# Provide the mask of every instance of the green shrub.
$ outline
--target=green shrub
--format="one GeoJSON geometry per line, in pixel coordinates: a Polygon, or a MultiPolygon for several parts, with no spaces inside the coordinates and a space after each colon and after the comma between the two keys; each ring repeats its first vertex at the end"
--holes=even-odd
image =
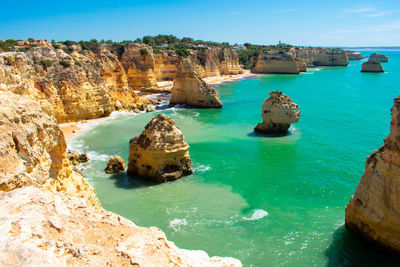
{"type": "Polygon", "coordinates": [[[185,57],[189,56],[189,52],[185,49],[181,48],[177,48],[175,51],[177,55],[184,57],[185,57]]]}
{"type": "Polygon", "coordinates": [[[59,64],[63,66],[63,67],[67,67],[71,66],[71,63],[68,61],[62,60],[58,62],[60,63],[59,64]]]}
{"type": "Polygon", "coordinates": [[[51,66],[52,65],[52,61],[51,60],[47,60],[43,59],[44,60],[40,60],[39,64],[45,68],[47,68],[51,66]]]}
{"type": "Polygon", "coordinates": [[[148,53],[147,49],[143,49],[145,48],[141,49],[140,50],[141,55],[146,55],[148,53]]]}
{"type": "Polygon", "coordinates": [[[109,57],[107,58],[113,62],[115,61],[115,58],[113,56],[109,55],[106,57],[109,57]]]}
{"type": "Polygon", "coordinates": [[[62,49],[65,53],[70,54],[74,51],[72,47],[63,47],[62,49]]]}
{"type": "Polygon", "coordinates": [[[81,63],[79,61],[75,60],[74,59],[74,64],[78,66],[81,66],[81,63]]]}
{"type": "Polygon", "coordinates": [[[78,53],[84,55],[85,55],[85,54],[84,50],[79,50],[78,53]]]}
{"type": "Polygon", "coordinates": [[[19,48],[18,49],[19,52],[24,52],[28,51],[30,47],[21,47],[19,48]]]}

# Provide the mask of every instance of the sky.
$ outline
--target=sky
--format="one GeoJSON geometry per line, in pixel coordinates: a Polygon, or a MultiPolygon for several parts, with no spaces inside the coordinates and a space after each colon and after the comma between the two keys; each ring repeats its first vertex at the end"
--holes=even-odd
{"type": "Polygon", "coordinates": [[[0,39],[25,39],[29,38],[61,41],[68,40],[110,39],[115,41],[132,40],[146,35],[171,34],[181,37],[191,37],[195,39],[234,43],[275,44],[279,41],[295,45],[310,46],[400,46],[400,0],[361,1],[353,0],[322,0],[318,1],[308,0],[241,1],[211,0],[198,1],[186,0],[168,1],[164,0],[152,1],[121,0],[107,1],[100,0],[94,1],[88,0],[50,1],[0,0],[1,11],[0,22],[0,39]]]}

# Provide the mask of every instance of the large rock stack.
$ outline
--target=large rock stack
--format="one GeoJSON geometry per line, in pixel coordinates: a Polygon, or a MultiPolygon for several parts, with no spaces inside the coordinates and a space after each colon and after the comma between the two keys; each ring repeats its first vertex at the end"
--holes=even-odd
{"type": "Polygon", "coordinates": [[[279,91],[273,91],[269,93],[270,97],[265,100],[262,106],[262,111],[261,115],[263,119],[263,122],[258,124],[254,129],[254,131],[266,134],[286,134],[289,128],[291,123],[296,123],[299,119],[301,114],[300,114],[298,105],[293,102],[291,98],[279,91]]]}
{"type": "Polygon", "coordinates": [[[172,94],[170,102],[171,105],[178,104],[186,104],[190,106],[196,107],[211,108],[221,108],[222,104],[217,91],[206,83],[200,76],[191,60],[182,58],[178,66],[178,72],[176,77],[174,80],[174,84],[171,93],[172,94]]]}
{"type": "Polygon", "coordinates": [[[140,136],[132,138],[129,145],[129,153],[128,174],[138,176],[159,182],[166,182],[171,180],[175,180],[183,176],[194,172],[190,166],[191,162],[188,150],[189,146],[186,142],[180,129],[175,126],[175,122],[170,118],[163,114],[158,114],[146,125],[145,129],[140,136]]]}

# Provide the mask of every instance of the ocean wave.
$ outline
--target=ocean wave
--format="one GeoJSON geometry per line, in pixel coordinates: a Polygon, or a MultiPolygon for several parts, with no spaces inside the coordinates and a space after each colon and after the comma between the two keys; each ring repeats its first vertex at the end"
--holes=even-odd
{"type": "Polygon", "coordinates": [[[169,227],[173,229],[176,232],[180,231],[181,226],[183,226],[187,225],[187,223],[186,219],[178,219],[176,218],[172,220],[169,223],[169,227]]]}
{"type": "Polygon", "coordinates": [[[200,165],[198,166],[193,168],[196,174],[197,173],[203,173],[207,171],[211,170],[211,166],[207,165],[200,165]]]}
{"type": "Polygon", "coordinates": [[[242,218],[245,220],[249,220],[251,221],[258,220],[266,216],[268,216],[268,212],[262,209],[256,209],[252,211],[254,212],[253,213],[251,217],[250,218],[244,217],[242,218]]]}

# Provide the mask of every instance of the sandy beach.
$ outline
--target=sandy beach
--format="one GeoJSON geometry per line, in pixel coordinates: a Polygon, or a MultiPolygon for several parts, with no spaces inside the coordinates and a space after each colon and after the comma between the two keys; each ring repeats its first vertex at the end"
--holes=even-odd
{"type": "MultiPolygon", "coordinates": [[[[104,118],[99,118],[74,122],[63,123],[59,124],[59,126],[63,132],[65,138],[67,142],[81,133],[83,128],[86,124],[106,120],[111,117],[106,117],[104,118]]],[[[251,73],[250,70],[244,70],[244,73],[236,75],[227,75],[210,77],[202,78],[209,84],[214,84],[222,82],[232,81],[238,79],[250,76],[257,75],[251,73]]],[[[163,82],[158,82],[158,86],[164,89],[171,89],[173,85],[173,81],[165,81],[163,82]]],[[[147,94],[143,94],[143,97],[150,95],[148,92],[147,94]]],[[[153,94],[155,93],[150,93],[153,94]]]]}

